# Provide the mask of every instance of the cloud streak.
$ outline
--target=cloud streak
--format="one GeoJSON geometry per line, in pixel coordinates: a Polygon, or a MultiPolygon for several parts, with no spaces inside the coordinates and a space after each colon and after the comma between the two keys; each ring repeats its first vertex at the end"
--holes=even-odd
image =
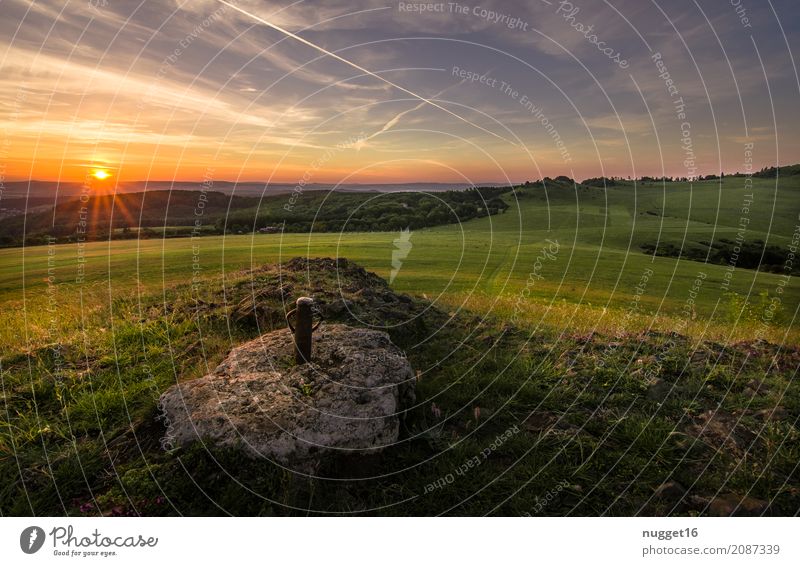
{"type": "MultiPolygon", "coordinates": [[[[727,0],[704,0],[701,10],[693,0],[675,0],[658,9],[649,2],[618,0],[608,3],[573,0],[581,20],[631,60],[630,69],[620,70],[555,12],[557,5],[519,0],[484,0],[479,6],[529,22],[529,30],[512,30],[470,13],[415,14],[401,11],[398,3],[379,0],[332,0],[324,3],[289,0],[236,0],[237,11],[217,0],[113,2],[89,10],[84,2],[2,0],[0,75],[0,119],[6,152],[6,178],[81,179],[80,165],[98,159],[117,168],[123,181],[167,175],[188,180],[202,178],[206,167],[214,166],[218,178],[264,179],[272,170],[281,182],[295,182],[324,149],[367,135],[354,151],[340,152],[317,177],[335,183],[344,175],[389,182],[459,180],[461,174],[485,180],[526,179],[566,173],[545,127],[521,102],[523,98],[541,109],[569,147],[577,177],[661,172],[662,159],[667,174],[681,174],[680,122],[676,120],[674,106],[648,50],[660,51],[685,102],[702,172],[741,170],[742,146],[748,139],[755,143],[756,166],[800,160],[800,134],[789,119],[772,126],[772,115],[792,116],[800,97],[790,54],[770,7],[752,6],[753,28],[744,30],[727,0]],[[497,84],[465,83],[450,71],[456,67],[481,74],[490,67],[497,84]],[[499,140],[521,140],[528,153],[499,140]],[[206,20],[202,33],[191,35],[206,20]],[[222,17],[210,19],[222,7],[222,17]]],[[[790,44],[800,31],[794,2],[771,0],[790,44]]]]}
{"type": "Polygon", "coordinates": [[[423,103],[439,109],[465,123],[512,145],[516,146],[516,143],[471,121],[452,111],[394,82],[328,50],[256,15],[246,11],[231,3],[224,0],[216,0],[219,2],[269,27],[349,66],[363,73],[373,77],[419,100],[423,103]]]}
{"type": "MultiPolygon", "coordinates": [[[[381,127],[381,129],[366,137],[358,139],[353,145],[353,146],[357,151],[363,149],[369,141],[388,131],[398,124],[401,118],[407,115],[423,108],[426,106],[426,102],[421,102],[412,108],[401,112],[393,117],[381,127]]],[[[454,86],[461,86],[466,81],[462,80],[459,84],[446,87],[437,93],[431,98],[435,100],[441,96],[448,90],[454,86]]]]}

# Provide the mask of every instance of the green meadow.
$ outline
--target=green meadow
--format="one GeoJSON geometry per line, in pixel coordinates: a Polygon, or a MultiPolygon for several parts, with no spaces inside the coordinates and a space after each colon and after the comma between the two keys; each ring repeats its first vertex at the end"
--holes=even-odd
{"type": "MultiPolygon", "coordinates": [[[[162,449],[157,397],[175,382],[208,374],[233,346],[284,324],[285,303],[307,292],[332,303],[345,287],[347,300],[363,308],[366,295],[352,292],[358,264],[390,281],[398,232],[229,235],[0,249],[0,377],[3,399],[0,415],[0,515],[266,515],[349,514],[662,515],[793,514],[800,504],[798,349],[797,312],[800,296],[796,278],[738,267],[725,287],[727,266],[643,253],[641,245],[701,250],[722,239],[736,240],[747,192],[740,177],[722,182],[594,188],[556,183],[521,187],[503,196],[510,206],[504,213],[412,232],[409,253],[397,255],[391,292],[411,295],[418,322],[388,330],[418,373],[417,403],[408,413],[399,443],[376,458],[336,463],[313,480],[268,462],[246,460],[237,453],[162,449]],[[293,257],[340,257],[352,261],[344,271],[315,272],[322,264],[290,262],[293,257]],[[493,447],[483,463],[463,475],[455,473],[488,449],[493,447]]],[[[761,240],[788,252],[800,212],[800,176],[779,180],[754,179],[745,241],[761,240]]]]}
{"type": "MultiPolygon", "coordinates": [[[[787,250],[796,227],[800,222],[800,177],[781,178],[779,189],[772,179],[754,179],[751,199],[742,177],[729,177],[722,182],[625,184],[607,189],[551,183],[544,187],[522,187],[504,197],[511,206],[506,213],[412,232],[411,248],[392,284],[396,291],[426,297],[451,309],[463,305],[484,313],[507,317],[518,311],[515,319],[570,330],[612,332],[646,328],[669,329],[678,324],[684,331],[730,342],[757,333],[780,343],[785,333],[798,337],[791,323],[800,300],[800,287],[779,274],[740,268],[730,271],[726,265],[709,264],[672,257],[654,257],[641,252],[642,244],[672,245],[683,249],[721,239],[736,240],[741,217],[747,217],[744,241],[760,240],[787,250]],[[559,250],[536,267],[544,246],[559,250]],[[774,303],[773,313],[765,315],[765,307],[774,303]],[[700,273],[701,285],[691,293],[700,273]]],[[[77,309],[83,296],[84,306],[111,305],[115,299],[139,293],[157,293],[195,277],[224,287],[225,275],[294,257],[347,257],[388,280],[391,272],[394,232],[365,233],[253,234],[176,239],[119,241],[33,247],[0,250],[0,299],[5,303],[3,331],[12,338],[22,331],[21,313],[27,309],[34,321],[47,297],[48,275],[52,275],[58,309],[77,309]]]]}

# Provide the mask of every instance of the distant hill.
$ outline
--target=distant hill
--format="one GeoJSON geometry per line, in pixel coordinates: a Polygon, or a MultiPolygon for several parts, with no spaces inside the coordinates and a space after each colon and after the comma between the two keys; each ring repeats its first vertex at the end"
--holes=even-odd
{"type": "MultiPolygon", "coordinates": [[[[327,183],[307,183],[303,189],[311,191],[317,190],[347,192],[403,192],[414,191],[441,192],[453,190],[462,190],[473,186],[467,183],[436,183],[421,182],[397,184],[367,183],[333,184],[327,183]]],[[[79,182],[61,182],[32,180],[8,182],[5,183],[0,204],[7,199],[37,197],[60,199],[80,196],[83,192],[83,184],[79,182]]],[[[290,193],[296,188],[297,184],[254,182],[236,182],[220,180],[205,188],[228,195],[257,197],[278,195],[290,193]]],[[[108,185],[108,192],[127,193],[166,191],[199,191],[204,189],[202,181],[187,182],[181,181],[131,181],[108,185]]],[[[479,185],[490,187],[508,184],[487,182],[479,185]]]]}
{"type": "Polygon", "coordinates": [[[84,202],[80,199],[73,198],[42,211],[36,210],[25,215],[7,218],[0,227],[0,243],[7,245],[20,244],[23,231],[28,235],[26,242],[32,244],[40,243],[49,235],[61,240],[83,234],[89,239],[98,239],[118,230],[127,230],[138,227],[193,226],[196,219],[210,219],[212,226],[216,218],[227,213],[229,209],[255,207],[260,199],[252,197],[231,197],[218,192],[182,191],[151,191],[146,193],[107,195],[94,195],[84,202]]]}
{"type": "MultiPolygon", "coordinates": [[[[471,185],[467,183],[442,183],[418,182],[414,183],[352,183],[348,184],[310,183],[303,187],[308,191],[367,192],[411,192],[415,191],[442,192],[467,189],[474,186],[489,187],[503,187],[508,183],[484,182],[471,185]]],[[[83,187],[82,182],[64,182],[32,180],[5,182],[0,200],[0,208],[9,207],[8,200],[28,198],[62,200],[82,195],[83,187]]],[[[289,183],[267,183],[263,181],[244,181],[240,182],[217,180],[207,189],[224,194],[245,197],[266,197],[291,193],[297,185],[289,183]]],[[[120,194],[163,191],[199,191],[203,189],[202,181],[127,181],[108,185],[109,192],[120,194]]],[[[579,184],[598,187],[611,186],[627,182],[686,182],[685,178],[643,176],[637,179],[625,179],[621,177],[596,177],[583,180],[579,184]]],[[[765,167],[753,173],[753,177],[768,178],[792,176],[800,174],[800,164],[777,167],[765,167]]],[[[553,182],[575,184],[575,180],[563,175],[552,179],[548,177],[534,183],[553,182]]],[[[717,175],[711,174],[701,177],[697,180],[717,179],[717,175]]],[[[744,174],[731,172],[724,176],[740,176],[744,174]]],[[[535,182],[527,181],[518,185],[529,186],[535,182]]]]}
{"type": "Polygon", "coordinates": [[[498,197],[512,187],[484,187],[486,188],[439,192],[435,197],[423,192],[348,192],[309,190],[299,193],[253,197],[233,196],[214,191],[153,191],[112,195],[94,195],[86,199],[74,198],[51,207],[39,207],[27,214],[6,218],[0,226],[0,245],[5,246],[45,244],[51,236],[58,242],[161,236],[165,237],[262,231],[306,232],[375,231],[425,227],[458,222],[495,214],[508,208],[508,204],[498,197]]]}

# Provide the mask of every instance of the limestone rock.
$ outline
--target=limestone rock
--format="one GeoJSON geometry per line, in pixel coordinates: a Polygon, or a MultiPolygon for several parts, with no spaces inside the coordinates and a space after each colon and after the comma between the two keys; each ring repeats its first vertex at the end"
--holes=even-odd
{"type": "Polygon", "coordinates": [[[414,377],[411,366],[402,351],[393,344],[386,333],[368,329],[324,324],[315,333],[311,364],[295,366],[291,333],[287,329],[271,332],[234,349],[212,374],[173,386],[161,395],[160,404],[167,426],[166,447],[182,447],[201,439],[209,446],[241,449],[253,457],[274,460],[290,468],[305,471],[312,470],[321,459],[334,453],[368,453],[378,451],[397,442],[402,412],[414,401],[414,377]]]}

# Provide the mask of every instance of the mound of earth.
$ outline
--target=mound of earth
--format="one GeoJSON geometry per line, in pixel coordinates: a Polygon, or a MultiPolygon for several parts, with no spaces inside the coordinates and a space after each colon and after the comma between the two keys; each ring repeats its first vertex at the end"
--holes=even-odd
{"type": "Polygon", "coordinates": [[[269,265],[246,272],[247,278],[226,292],[226,303],[233,306],[230,317],[238,324],[256,324],[260,331],[286,328],[285,313],[294,308],[294,301],[301,296],[313,297],[317,308],[325,320],[341,322],[358,326],[368,326],[386,329],[395,329],[408,324],[424,324],[420,314],[441,315],[438,311],[406,295],[395,293],[381,277],[344,258],[303,258],[299,257],[279,265],[269,265]]]}
{"type": "Polygon", "coordinates": [[[242,449],[250,457],[270,459],[297,471],[313,471],[323,458],[345,452],[356,454],[374,453],[398,441],[402,412],[414,402],[414,375],[405,354],[393,344],[385,332],[342,325],[323,325],[314,334],[312,364],[295,365],[292,336],[288,329],[267,333],[232,350],[212,374],[173,386],[161,395],[160,404],[167,427],[165,447],[183,447],[200,440],[210,447],[242,449]]]}

